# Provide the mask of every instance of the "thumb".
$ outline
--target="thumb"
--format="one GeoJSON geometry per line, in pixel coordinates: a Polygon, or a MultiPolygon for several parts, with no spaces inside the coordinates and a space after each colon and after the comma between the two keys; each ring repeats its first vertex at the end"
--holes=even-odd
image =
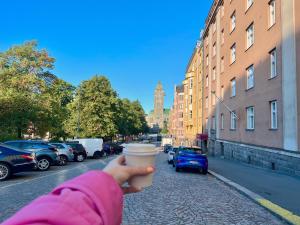
{"type": "Polygon", "coordinates": [[[147,175],[153,173],[155,171],[154,167],[150,166],[146,167],[127,167],[127,172],[128,172],[130,176],[143,175],[147,175]]]}

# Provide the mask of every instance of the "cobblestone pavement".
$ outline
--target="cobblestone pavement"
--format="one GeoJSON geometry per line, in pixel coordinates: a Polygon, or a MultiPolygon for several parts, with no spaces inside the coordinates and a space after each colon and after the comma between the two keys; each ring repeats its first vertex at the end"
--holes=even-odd
{"type": "Polygon", "coordinates": [[[209,175],[202,175],[197,173],[185,172],[176,173],[173,167],[167,164],[167,154],[161,153],[157,158],[157,171],[154,178],[154,185],[140,193],[125,196],[124,206],[123,225],[182,225],[194,224],[197,225],[219,225],[223,224],[230,225],[269,225],[286,224],[267,211],[239,193],[209,175]]]}

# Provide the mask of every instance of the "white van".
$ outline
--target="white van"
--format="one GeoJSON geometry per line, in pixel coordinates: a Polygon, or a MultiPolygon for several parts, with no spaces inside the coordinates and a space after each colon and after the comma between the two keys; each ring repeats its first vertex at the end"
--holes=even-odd
{"type": "Polygon", "coordinates": [[[89,157],[98,158],[102,157],[104,152],[103,151],[103,139],[99,138],[91,138],[87,139],[75,139],[71,141],[77,141],[81,144],[82,144],[85,149],[86,149],[87,155],[89,157]]]}

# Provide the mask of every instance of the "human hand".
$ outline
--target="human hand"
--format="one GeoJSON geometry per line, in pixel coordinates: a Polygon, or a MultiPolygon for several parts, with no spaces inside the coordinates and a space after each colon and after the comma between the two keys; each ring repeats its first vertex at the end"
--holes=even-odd
{"type": "Polygon", "coordinates": [[[122,189],[124,194],[133,193],[135,193],[141,191],[141,189],[131,186],[127,187],[121,186],[125,183],[131,178],[135,176],[141,176],[150,174],[154,172],[154,168],[150,166],[148,167],[136,167],[126,166],[125,160],[125,156],[124,155],[118,157],[110,162],[102,171],[112,176],[121,187],[122,189]]]}

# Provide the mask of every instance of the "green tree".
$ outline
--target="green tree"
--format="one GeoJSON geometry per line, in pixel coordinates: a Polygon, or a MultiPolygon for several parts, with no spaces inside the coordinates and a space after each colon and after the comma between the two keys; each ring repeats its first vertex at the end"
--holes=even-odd
{"type": "Polygon", "coordinates": [[[84,137],[110,137],[114,136],[117,132],[117,127],[115,123],[115,119],[117,111],[118,104],[118,100],[117,93],[113,90],[109,81],[106,77],[95,75],[92,79],[82,82],[80,86],[78,87],[74,101],[68,105],[70,112],[70,116],[65,125],[66,129],[71,136],[84,137]]]}
{"type": "Polygon", "coordinates": [[[33,41],[34,42],[27,42],[24,44],[19,46],[15,46],[0,54],[0,112],[1,128],[6,130],[7,136],[16,136],[21,139],[23,133],[27,133],[30,128],[35,127],[36,131],[41,134],[44,134],[48,126],[41,121],[48,122],[49,111],[48,108],[45,108],[46,103],[43,102],[43,95],[46,91],[47,87],[47,81],[50,82],[55,76],[50,73],[49,70],[53,69],[54,58],[48,56],[48,53],[44,50],[37,50],[37,43],[33,41]]]}

